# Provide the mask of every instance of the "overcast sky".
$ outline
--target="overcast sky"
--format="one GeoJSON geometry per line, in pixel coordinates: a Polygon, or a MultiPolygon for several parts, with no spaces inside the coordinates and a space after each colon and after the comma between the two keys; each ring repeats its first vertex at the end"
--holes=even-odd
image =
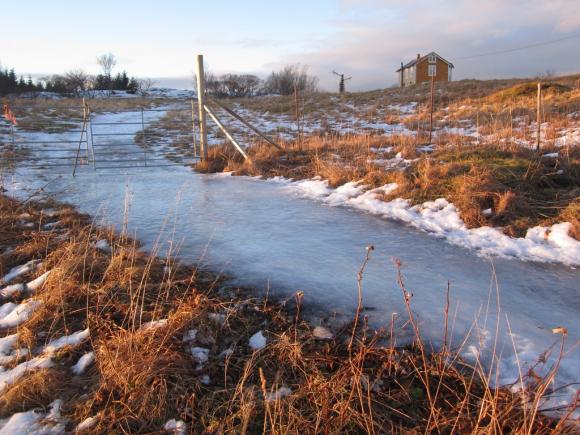
{"type": "Polygon", "coordinates": [[[534,76],[550,70],[560,74],[580,72],[580,0],[315,0],[211,0],[200,1],[170,0],[105,0],[86,2],[55,0],[2,3],[0,62],[3,67],[14,67],[19,74],[50,74],[79,68],[91,73],[97,73],[96,55],[113,52],[118,60],[117,70],[126,69],[130,75],[158,78],[158,84],[191,88],[195,53],[204,53],[207,67],[215,73],[246,72],[264,76],[281,65],[294,62],[308,65],[312,73],[318,75],[322,88],[333,89],[337,84],[332,69],[354,76],[349,85],[352,90],[384,88],[397,82],[395,71],[401,63],[411,60],[419,53],[435,51],[456,65],[454,78],[497,78],[534,76]],[[559,41],[509,53],[477,57],[472,56],[554,41],[559,41]]]}

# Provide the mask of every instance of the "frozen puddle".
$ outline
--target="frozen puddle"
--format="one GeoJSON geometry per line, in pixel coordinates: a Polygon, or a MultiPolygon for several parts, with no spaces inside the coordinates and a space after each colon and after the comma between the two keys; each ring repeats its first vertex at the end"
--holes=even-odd
{"type": "MultiPolygon", "coordinates": [[[[513,257],[526,252],[505,253],[506,257],[479,255],[466,240],[483,240],[497,247],[512,241],[488,233],[477,239],[462,227],[446,204],[435,204],[432,209],[413,210],[407,204],[391,205],[393,216],[383,210],[374,214],[367,207],[374,204],[370,193],[366,196],[360,185],[349,185],[339,190],[331,190],[316,180],[305,181],[309,195],[299,192],[284,180],[274,183],[243,177],[197,175],[185,167],[153,168],[144,173],[104,175],[86,169],[74,181],[69,173],[49,184],[46,190],[86,212],[122,228],[126,198],[130,201],[129,226],[146,249],[154,249],[157,240],[173,240],[172,246],[180,246],[179,256],[186,261],[200,261],[231,275],[238,284],[250,285],[285,296],[299,290],[304,291],[306,304],[312,311],[318,306],[325,316],[334,312],[346,319],[356,307],[356,275],[364,256],[366,246],[372,244],[376,248],[365,274],[363,288],[365,312],[374,326],[388,325],[394,313],[405,316],[401,290],[397,285],[393,257],[402,259],[407,290],[413,293],[412,306],[420,321],[424,337],[437,344],[443,339],[443,319],[447,282],[451,284],[450,334],[455,345],[459,345],[469,329],[473,331],[464,349],[466,355],[485,360],[499,324],[498,344],[502,383],[518,380],[518,362],[513,349],[517,349],[522,371],[534,364],[541,354],[561,339],[551,331],[558,326],[567,327],[566,354],[556,381],[558,385],[578,381],[580,324],[580,271],[561,264],[518,260],[513,257]],[[456,240],[434,237],[426,233],[431,230],[399,217],[423,214],[429,215],[431,228],[442,228],[448,234],[457,236],[456,240]],[[496,306],[495,279],[498,283],[500,306],[496,306]],[[384,216],[399,218],[409,224],[388,219],[384,216]]],[[[35,173],[22,169],[14,175],[15,195],[24,186],[34,189],[54,178],[54,173],[35,173]]],[[[539,258],[548,250],[529,251],[528,260],[559,261],[552,258],[539,258]]],[[[544,248],[545,234],[532,234],[526,244],[535,243],[544,248]]],[[[557,352],[552,352],[545,367],[554,362],[557,352]]],[[[163,241],[162,252],[170,245],[163,241]]]]}

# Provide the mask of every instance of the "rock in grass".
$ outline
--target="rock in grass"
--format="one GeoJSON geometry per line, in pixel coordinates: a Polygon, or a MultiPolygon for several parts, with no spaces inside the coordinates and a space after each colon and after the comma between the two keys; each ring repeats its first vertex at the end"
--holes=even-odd
{"type": "Polygon", "coordinates": [[[318,339],[321,340],[329,340],[333,339],[334,335],[330,330],[325,327],[321,326],[316,326],[313,331],[313,336],[318,339]]]}
{"type": "Polygon", "coordinates": [[[253,335],[250,339],[249,342],[249,346],[254,350],[258,350],[263,348],[266,344],[267,340],[265,336],[263,335],[262,331],[259,331],[253,335]]]}

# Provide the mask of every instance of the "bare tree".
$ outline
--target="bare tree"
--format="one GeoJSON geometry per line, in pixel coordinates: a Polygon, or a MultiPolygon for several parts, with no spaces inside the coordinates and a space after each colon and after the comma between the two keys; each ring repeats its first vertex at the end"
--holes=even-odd
{"type": "Polygon", "coordinates": [[[97,57],[97,62],[103,70],[103,75],[109,78],[111,77],[112,70],[113,70],[117,63],[115,56],[111,53],[107,53],[97,57]]]}
{"type": "Polygon", "coordinates": [[[78,69],[79,70],[71,70],[65,74],[65,85],[68,91],[73,93],[76,95],[80,95],[89,88],[91,83],[91,77],[82,70],[78,69]]]}
{"type": "Polygon", "coordinates": [[[147,94],[148,92],[156,83],[157,82],[152,79],[148,78],[143,78],[145,79],[139,79],[137,83],[138,87],[137,91],[143,96],[147,94]]]}

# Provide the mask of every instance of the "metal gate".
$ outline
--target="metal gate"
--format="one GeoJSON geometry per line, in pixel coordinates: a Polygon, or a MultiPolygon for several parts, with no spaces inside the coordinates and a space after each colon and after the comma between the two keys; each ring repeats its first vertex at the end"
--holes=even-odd
{"type": "MultiPolygon", "coordinates": [[[[0,159],[4,165],[35,169],[77,173],[82,170],[121,169],[144,169],[154,167],[190,164],[197,162],[196,137],[196,118],[193,104],[188,102],[162,107],[131,107],[110,111],[92,107],[83,100],[80,104],[66,106],[58,104],[50,105],[45,102],[28,106],[15,106],[8,109],[12,116],[5,116],[0,123],[0,159]],[[182,152],[177,153],[172,149],[177,142],[182,152]]],[[[94,105],[106,107],[106,101],[97,101],[94,105]]]]}

